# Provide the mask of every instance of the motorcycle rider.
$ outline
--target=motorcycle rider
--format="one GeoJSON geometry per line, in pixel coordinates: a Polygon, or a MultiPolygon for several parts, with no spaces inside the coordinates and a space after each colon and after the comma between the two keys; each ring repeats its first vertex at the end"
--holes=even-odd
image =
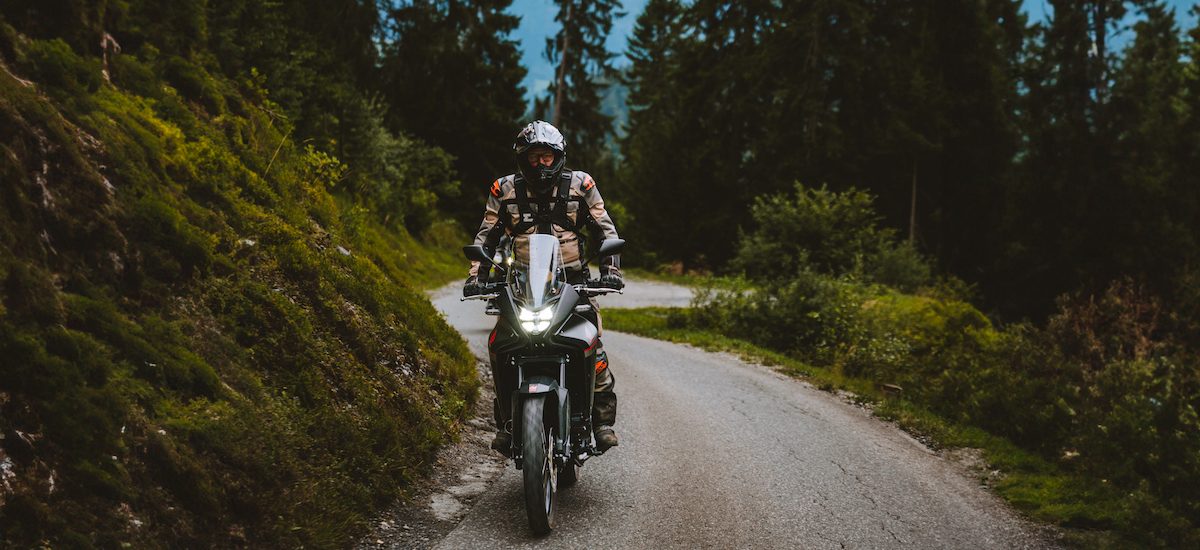
{"type": "MultiPolygon", "coordinates": [[[[514,145],[517,172],[495,180],[491,185],[483,220],[474,242],[483,246],[490,255],[504,235],[514,240],[514,253],[518,259],[528,258],[528,236],[540,232],[558,237],[569,284],[585,283],[588,275],[582,252],[584,241],[579,233],[585,226],[604,239],[616,239],[618,235],[593,178],[584,171],[565,169],[566,143],[560,131],[549,123],[538,120],[526,125],[517,136],[514,145]]],[[[595,379],[592,420],[598,450],[603,451],[619,443],[613,427],[617,401],[613,390],[615,383],[602,343],[596,343],[595,379]]],[[[498,368],[498,359],[492,356],[492,369],[496,394],[494,413],[498,429],[490,447],[506,454],[511,447],[511,393],[517,382],[511,369],[498,368]]],[[[624,287],[618,256],[601,258],[600,281],[603,286],[619,289],[624,287]]],[[[487,268],[473,261],[463,290],[465,297],[481,293],[481,276],[486,282],[487,268]]],[[[597,328],[601,326],[595,300],[591,300],[597,328]]]]}

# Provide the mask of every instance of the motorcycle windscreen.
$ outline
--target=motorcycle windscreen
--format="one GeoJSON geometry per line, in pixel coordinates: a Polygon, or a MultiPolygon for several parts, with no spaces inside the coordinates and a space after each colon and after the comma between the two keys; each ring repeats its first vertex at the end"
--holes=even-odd
{"type": "Polygon", "coordinates": [[[535,310],[542,308],[557,292],[558,287],[561,283],[560,279],[562,268],[560,245],[557,237],[550,235],[537,234],[529,236],[529,263],[523,277],[519,277],[522,286],[521,294],[525,300],[526,307],[535,310]]]}

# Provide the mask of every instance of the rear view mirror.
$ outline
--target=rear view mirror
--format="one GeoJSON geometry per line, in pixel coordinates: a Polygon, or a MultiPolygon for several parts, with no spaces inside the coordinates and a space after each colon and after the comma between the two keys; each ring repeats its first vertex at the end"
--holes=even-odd
{"type": "Polygon", "coordinates": [[[490,264],[494,263],[484,249],[482,245],[473,244],[463,247],[463,252],[467,260],[483,262],[490,264]]]}
{"type": "Polygon", "coordinates": [[[604,239],[599,246],[598,255],[599,257],[611,256],[619,253],[623,248],[625,244],[625,240],[621,239],[604,239]]]}

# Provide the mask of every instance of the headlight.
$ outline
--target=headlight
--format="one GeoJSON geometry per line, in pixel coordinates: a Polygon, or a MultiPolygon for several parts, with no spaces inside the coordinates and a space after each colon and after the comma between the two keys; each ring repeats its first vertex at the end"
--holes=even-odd
{"type": "Polygon", "coordinates": [[[520,307],[518,317],[524,330],[535,334],[547,329],[554,315],[553,306],[549,306],[537,311],[530,310],[524,307],[520,307]]]}

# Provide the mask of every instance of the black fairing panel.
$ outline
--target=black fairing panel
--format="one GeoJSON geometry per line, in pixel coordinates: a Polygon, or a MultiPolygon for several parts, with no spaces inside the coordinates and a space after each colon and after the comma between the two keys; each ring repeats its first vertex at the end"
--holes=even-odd
{"type": "Polygon", "coordinates": [[[489,351],[494,355],[503,355],[510,354],[526,346],[528,339],[520,329],[514,326],[508,316],[502,316],[497,322],[495,329],[496,337],[489,347],[489,351]]]}
{"type": "Polygon", "coordinates": [[[566,346],[581,348],[588,348],[598,336],[598,330],[596,326],[582,316],[576,315],[572,315],[554,339],[556,344],[566,346]]]}
{"type": "MultiPolygon", "coordinates": [[[[573,314],[575,305],[581,302],[578,294],[571,285],[563,285],[555,313],[550,325],[552,330],[561,327],[566,320],[573,314]]],[[[561,332],[560,328],[557,332],[561,332]]]]}

